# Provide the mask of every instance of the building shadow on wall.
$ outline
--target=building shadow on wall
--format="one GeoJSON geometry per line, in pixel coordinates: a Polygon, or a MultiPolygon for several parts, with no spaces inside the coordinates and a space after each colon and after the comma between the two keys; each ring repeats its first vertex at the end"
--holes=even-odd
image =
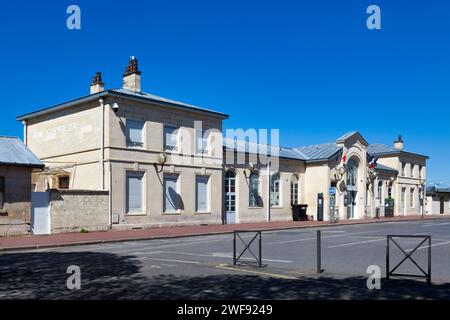
{"type": "Polygon", "coordinates": [[[166,300],[181,299],[297,299],[301,300],[322,299],[328,300],[345,299],[450,299],[450,284],[442,284],[429,286],[423,282],[410,280],[398,280],[382,281],[382,290],[367,290],[365,277],[352,277],[338,278],[326,275],[317,278],[313,276],[296,279],[282,279],[252,275],[237,274],[224,271],[225,273],[205,276],[177,276],[169,274],[158,274],[144,275],[141,263],[132,255],[122,256],[108,253],[80,252],[61,253],[51,252],[3,254],[0,258],[0,299],[162,299],[166,300]],[[70,275],[65,272],[70,265],[78,265],[81,269],[82,285],[81,290],[68,290],[66,286],[67,279],[70,275]]]}

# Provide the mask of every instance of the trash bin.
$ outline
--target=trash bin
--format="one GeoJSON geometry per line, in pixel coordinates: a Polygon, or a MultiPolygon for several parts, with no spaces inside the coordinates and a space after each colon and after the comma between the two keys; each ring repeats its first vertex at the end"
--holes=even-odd
{"type": "Polygon", "coordinates": [[[308,220],[307,215],[307,209],[308,205],[306,204],[300,204],[299,207],[300,213],[299,215],[300,221],[306,221],[308,220]]]}
{"type": "Polygon", "coordinates": [[[294,205],[292,206],[293,220],[296,221],[306,221],[308,220],[307,215],[307,209],[308,205],[304,204],[300,204],[298,205],[294,205]]]}
{"type": "Polygon", "coordinates": [[[299,221],[300,219],[300,205],[292,205],[293,221],[299,221]]]}

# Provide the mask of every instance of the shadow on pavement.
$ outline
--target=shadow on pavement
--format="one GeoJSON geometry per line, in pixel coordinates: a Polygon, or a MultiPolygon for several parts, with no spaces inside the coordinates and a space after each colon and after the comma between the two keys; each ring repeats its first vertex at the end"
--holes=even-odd
{"type": "Polygon", "coordinates": [[[333,299],[450,299],[450,284],[435,284],[429,287],[425,282],[410,280],[382,280],[382,290],[367,290],[365,277],[335,277],[331,275],[311,276],[294,279],[283,279],[271,277],[224,272],[224,274],[187,277],[189,276],[161,275],[146,277],[139,270],[143,267],[136,257],[94,252],[33,252],[29,253],[15,253],[0,255],[0,299],[203,299],[333,299]],[[67,290],[66,281],[69,276],[66,272],[68,265],[79,265],[82,271],[82,290],[67,290]]]}

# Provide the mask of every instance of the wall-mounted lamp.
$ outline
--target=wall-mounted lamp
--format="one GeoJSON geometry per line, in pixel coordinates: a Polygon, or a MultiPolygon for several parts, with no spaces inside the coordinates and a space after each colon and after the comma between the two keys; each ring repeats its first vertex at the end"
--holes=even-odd
{"type": "Polygon", "coordinates": [[[247,175],[247,171],[244,171],[244,173],[246,177],[251,175],[252,172],[256,169],[256,165],[252,163],[248,163],[247,168],[247,169],[249,172],[247,175]]]}
{"type": "Polygon", "coordinates": [[[164,153],[159,153],[157,156],[156,163],[155,161],[154,166],[156,170],[159,173],[163,171],[164,165],[167,160],[167,155],[164,153]],[[161,169],[159,171],[158,168],[158,164],[161,165],[161,169]]]}

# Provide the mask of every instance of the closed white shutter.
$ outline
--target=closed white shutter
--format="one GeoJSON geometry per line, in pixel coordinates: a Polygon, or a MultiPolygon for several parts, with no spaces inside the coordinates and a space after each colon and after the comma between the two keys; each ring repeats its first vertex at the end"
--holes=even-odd
{"type": "Polygon", "coordinates": [[[176,150],[177,145],[178,141],[178,128],[167,126],[165,126],[164,129],[164,140],[165,150],[176,150]]]}
{"type": "Polygon", "coordinates": [[[178,188],[177,184],[178,178],[177,176],[165,176],[164,179],[164,212],[176,212],[178,208],[178,188]]]}
{"type": "Polygon", "coordinates": [[[143,178],[143,173],[128,173],[127,176],[127,213],[143,213],[143,182],[142,184],[143,178]]]}
{"type": "Polygon", "coordinates": [[[143,146],[143,132],[144,122],[142,121],[131,120],[127,120],[127,142],[128,146],[143,146]]]}
{"type": "Polygon", "coordinates": [[[208,185],[209,177],[207,176],[197,176],[196,179],[196,211],[199,212],[207,212],[208,210],[208,185]]]}

